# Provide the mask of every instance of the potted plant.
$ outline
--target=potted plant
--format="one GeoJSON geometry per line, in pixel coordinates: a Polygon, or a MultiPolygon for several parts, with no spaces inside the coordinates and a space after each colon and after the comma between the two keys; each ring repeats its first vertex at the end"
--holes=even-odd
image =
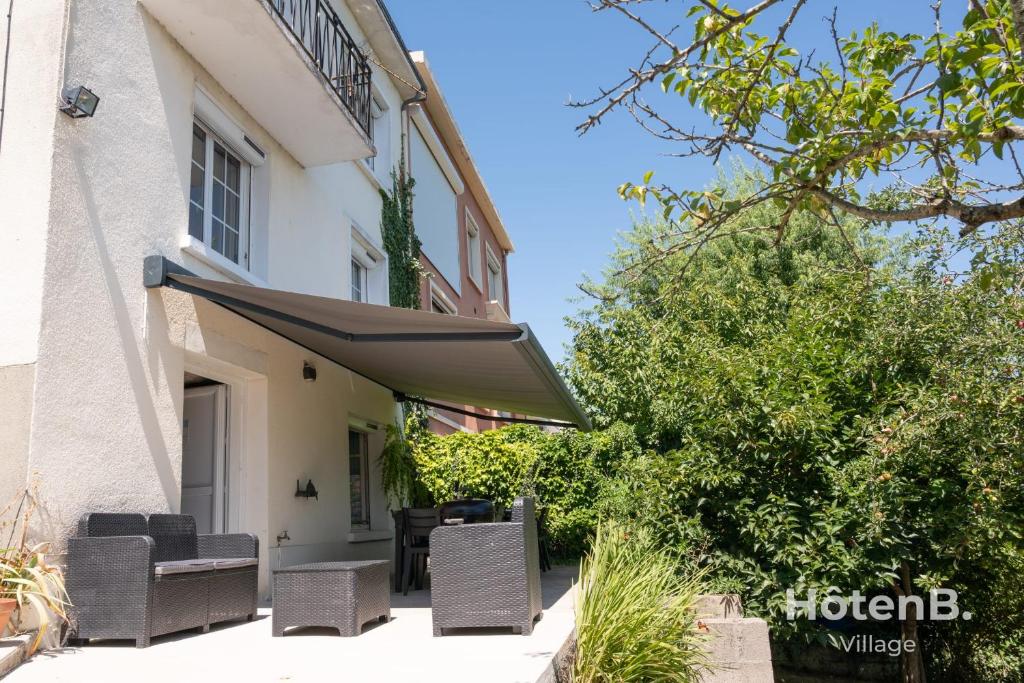
{"type": "Polygon", "coordinates": [[[17,604],[17,600],[12,598],[6,598],[0,597],[0,637],[4,632],[9,622],[11,616],[17,604]]]}
{"type": "Polygon", "coordinates": [[[59,638],[60,627],[67,621],[66,609],[68,602],[63,576],[59,567],[45,562],[46,543],[30,544],[28,540],[29,521],[35,506],[35,498],[27,490],[23,495],[12,520],[0,525],[0,529],[11,526],[5,547],[0,548],[0,635],[11,624],[16,633],[32,628],[38,632],[29,650],[29,654],[34,653],[51,628],[55,628],[59,638]]]}
{"type": "MultiPolygon", "coordinates": [[[[415,506],[427,506],[431,504],[430,497],[418,479],[418,471],[410,439],[415,437],[413,428],[406,435],[397,425],[390,424],[386,426],[386,439],[378,461],[381,472],[382,486],[389,501],[389,505],[397,505],[396,510],[400,510],[405,503],[415,506]]],[[[413,425],[413,420],[409,419],[409,425],[413,425]]]]}

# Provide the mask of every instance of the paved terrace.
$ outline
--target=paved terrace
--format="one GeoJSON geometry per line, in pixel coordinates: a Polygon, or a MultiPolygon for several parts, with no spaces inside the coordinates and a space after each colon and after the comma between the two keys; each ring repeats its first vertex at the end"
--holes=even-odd
{"type": "Polygon", "coordinates": [[[73,648],[37,655],[5,678],[3,683],[92,683],[125,681],[155,683],[303,682],[365,681],[421,683],[476,681],[491,683],[554,683],[553,659],[568,639],[573,627],[574,583],[578,575],[577,567],[557,566],[542,575],[544,615],[530,636],[514,635],[507,629],[473,629],[438,638],[432,636],[429,591],[410,591],[408,595],[392,594],[392,622],[370,626],[357,638],[343,638],[328,629],[304,629],[276,639],[271,636],[271,608],[259,609],[259,616],[254,622],[233,622],[213,626],[208,634],[186,632],[155,638],[149,648],[137,649],[127,641],[99,641],[87,647],[73,648]]]}

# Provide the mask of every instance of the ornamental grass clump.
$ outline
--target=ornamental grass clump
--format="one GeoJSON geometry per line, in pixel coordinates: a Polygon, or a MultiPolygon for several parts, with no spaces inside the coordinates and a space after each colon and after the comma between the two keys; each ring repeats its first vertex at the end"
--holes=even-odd
{"type": "MultiPolygon", "coordinates": [[[[45,543],[31,544],[27,537],[31,517],[36,507],[35,497],[27,491],[22,496],[12,518],[0,521],[0,542],[6,541],[5,547],[0,547],[0,599],[14,600],[16,613],[12,619],[16,633],[25,630],[21,627],[30,613],[35,616],[36,637],[30,647],[29,655],[36,651],[50,628],[60,629],[67,620],[66,610],[69,605],[63,575],[59,567],[46,563],[45,554],[48,547],[45,543]]],[[[5,516],[9,506],[0,516],[5,516]]]]}
{"type": "Polygon", "coordinates": [[[626,683],[635,681],[694,682],[707,670],[703,635],[698,628],[695,605],[701,586],[701,575],[680,576],[676,571],[679,565],[677,558],[659,546],[646,529],[628,530],[613,521],[599,525],[592,548],[582,564],[576,611],[576,650],[573,675],[574,683],[626,683]]]}

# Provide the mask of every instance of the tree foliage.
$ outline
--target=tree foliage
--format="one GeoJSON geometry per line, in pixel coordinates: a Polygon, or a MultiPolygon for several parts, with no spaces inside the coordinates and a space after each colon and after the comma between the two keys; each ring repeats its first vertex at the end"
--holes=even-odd
{"type": "MultiPolygon", "coordinates": [[[[568,378],[599,427],[620,420],[636,425],[641,438],[658,453],[622,467],[631,486],[629,515],[656,529],[661,540],[709,568],[720,589],[740,592],[752,612],[768,618],[777,637],[836,638],[820,625],[785,620],[785,588],[920,594],[932,587],[955,587],[976,618],[940,629],[938,623],[921,625],[934,662],[955,654],[958,663],[977,673],[994,654],[983,649],[1020,633],[1020,619],[1008,624],[990,596],[994,589],[1020,591],[1024,524],[1024,234],[1019,224],[959,237],[932,225],[912,239],[891,240],[852,221],[831,226],[803,212],[793,214],[785,243],[741,228],[777,218],[768,204],[741,215],[729,237],[650,263],[639,278],[627,266],[646,256],[655,227],[641,226],[614,259],[606,286],[590,286],[600,298],[593,308],[570,322],[575,334],[568,378]]],[[[755,179],[733,183],[742,194],[755,179]]]]}
{"type": "Polygon", "coordinates": [[[761,0],[743,8],[712,0],[678,0],[679,15],[688,31],[659,26],[646,13],[645,3],[628,0],[596,0],[594,10],[617,13],[651,38],[652,47],[623,79],[591,99],[574,104],[591,112],[577,130],[584,134],[616,109],[624,109],[679,157],[742,155],[763,169],[763,180],[740,196],[721,186],[681,188],[655,182],[650,173],[619,188],[622,197],[659,203],[665,219],[659,234],[673,238],[669,250],[685,250],[737,229],[732,218],[746,209],[768,203],[776,207],[772,222],[744,228],[765,231],[780,240],[800,210],[834,223],[846,215],[882,222],[916,221],[943,216],[959,221],[963,236],[983,225],[1024,216],[1024,177],[1016,151],[1024,137],[1024,58],[1020,55],[1024,28],[1014,22],[1021,0],[972,0],[955,6],[959,26],[943,27],[942,3],[915,3],[933,31],[922,35],[885,31],[876,24],[844,31],[838,10],[813,0],[761,0]],[[831,57],[792,41],[793,27],[799,21],[818,23],[824,13],[833,40],[831,57]],[[679,97],[704,116],[705,125],[691,127],[668,112],[679,111],[671,97],[679,97]],[[865,197],[865,183],[893,191],[865,197]]]}

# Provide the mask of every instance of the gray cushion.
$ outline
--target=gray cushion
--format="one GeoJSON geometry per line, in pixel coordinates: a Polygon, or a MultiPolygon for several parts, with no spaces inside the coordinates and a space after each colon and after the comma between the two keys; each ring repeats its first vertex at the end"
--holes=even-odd
{"type": "Polygon", "coordinates": [[[217,559],[211,560],[214,564],[216,569],[220,570],[240,568],[258,565],[258,559],[254,558],[227,558],[223,559],[217,559]]]}
{"type": "Polygon", "coordinates": [[[155,562],[155,574],[158,576],[209,571],[215,570],[215,561],[207,559],[190,559],[188,560],[178,560],[155,562]]]}

